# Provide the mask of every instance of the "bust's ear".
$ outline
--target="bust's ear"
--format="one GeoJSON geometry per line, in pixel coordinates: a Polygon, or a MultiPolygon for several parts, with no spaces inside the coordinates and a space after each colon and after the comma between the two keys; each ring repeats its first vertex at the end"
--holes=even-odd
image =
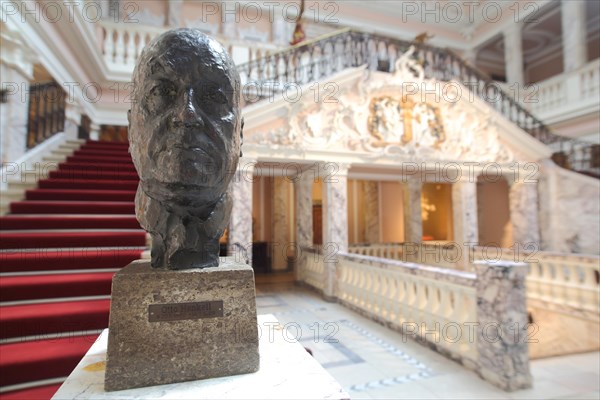
{"type": "Polygon", "coordinates": [[[244,124],[244,120],[243,116],[241,120],[240,137],[240,157],[244,156],[243,155],[242,148],[241,150],[243,143],[243,132],[244,124]]]}

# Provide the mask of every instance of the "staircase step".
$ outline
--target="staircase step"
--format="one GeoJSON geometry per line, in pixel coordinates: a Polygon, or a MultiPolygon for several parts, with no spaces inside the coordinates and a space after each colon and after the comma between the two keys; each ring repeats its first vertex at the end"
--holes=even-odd
{"type": "Polygon", "coordinates": [[[136,232],[124,232],[116,231],[108,232],[104,231],[98,232],[89,232],[85,231],[77,232],[21,232],[17,233],[11,232],[0,232],[0,249],[66,248],[81,247],[90,247],[95,246],[99,247],[138,246],[144,246],[146,243],[146,232],[141,230],[136,232]]]}
{"type": "Polygon", "coordinates": [[[123,157],[130,156],[128,150],[115,149],[111,150],[106,150],[98,149],[100,150],[90,149],[80,149],[82,150],[77,150],[71,155],[76,156],[104,156],[115,157],[113,156],[123,157]]]}
{"type": "Polygon", "coordinates": [[[87,155],[78,155],[76,156],[70,156],[66,158],[66,161],[70,163],[106,163],[110,164],[114,163],[123,164],[133,164],[131,157],[129,155],[123,156],[109,156],[87,155]]]}
{"type": "Polygon", "coordinates": [[[59,274],[43,275],[33,275],[0,277],[0,301],[4,302],[11,301],[70,297],[110,295],[111,291],[111,283],[114,272],[102,272],[99,273],[59,274]]]}
{"type": "Polygon", "coordinates": [[[21,201],[19,202],[14,202],[10,204],[11,213],[16,214],[126,214],[135,215],[135,206],[133,202],[118,202],[74,201],[21,201]]]}
{"type": "Polygon", "coordinates": [[[75,336],[69,335],[69,337],[13,343],[0,345],[0,386],[14,385],[25,382],[64,377],[68,376],[77,365],[95,341],[98,335],[89,335],[75,336]]]}
{"type": "Polygon", "coordinates": [[[54,394],[58,391],[62,384],[58,382],[58,384],[45,385],[37,387],[30,388],[2,393],[2,400],[44,400],[51,399],[54,394]]]}
{"type": "Polygon", "coordinates": [[[136,191],[116,190],[100,190],[78,189],[34,189],[26,191],[26,200],[50,200],[73,201],[127,201],[134,202],[136,191]]]}
{"type": "Polygon", "coordinates": [[[32,251],[0,252],[0,273],[18,272],[41,271],[82,270],[89,269],[104,269],[121,268],[127,265],[134,260],[142,258],[142,250],[130,249],[111,249],[94,247],[87,249],[72,249],[40,251],[32,251]]]}
{"type": "Polygon", "coordinates": [[[121,150],[130,148],[129,147],[129,143],[127,142],[120,143],[114,142],[87,142],[80,147],[80,149],[121,149],[121,150]]]}
{"type": "Polygon", "coordinates": [[[49,229],[141,229],[139,224],[135,216],[42,216],[31,216],[9,215],[0,217],[0,231],[5,230],[19,230],[32,229],[36,230],[49,229]]]}
{"type": "Polygon", "coordinates": [[[48,174],[50,179],[71,179],[76,180],[83,179],[106,180],[113,181],[111,180],[128,181],[139,181],[139,177],[136,171],[114,171],[112,172],[104,170],[97,171],[95,170],[60,170],[58,171],[52,171],[48,174]]]}
{"type": "Polygon", "coordinates": [[[35,304],[4,306],[0,306],[0,338],[5,339],[18,337],[37,336],[66,332],[73,332],[103,329],[108,327],[108,322],[110,303],[110,299],[103,299],[99,300],[84,300],[65,302],[54,302],[35,304]]]}
{"type": "Polygon", "coordinates": [[[111,190],[130,190],[135,191],[137,190],[138,182],[133,180],[123,181],[118,181],[94,179],[45,179],[38,182],[39,188],[44,189],[95,189],[102,190],[106,189],[111,190]]]}
{"type": "Polygon", "coordinates": [[[59,163],[59,170],[98,170],[104,172],[104,171],[112,173],[127,172],[135,172],[135,168],[133,163],[99,163],[70,162],[66,163],[59,163]]]}

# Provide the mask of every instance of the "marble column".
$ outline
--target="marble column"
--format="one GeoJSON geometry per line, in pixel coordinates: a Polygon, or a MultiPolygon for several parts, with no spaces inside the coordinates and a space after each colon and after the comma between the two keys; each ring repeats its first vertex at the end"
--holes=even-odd
{"type": "Polygon", "coordinates": [[[518,23],[511,24],[507,30],[503,32],[504,38],[504,51],[506,74],[506,80],[508,85],[511,85],[515,83],[520,84],[524,83],[523,59],[522,38],[522,25],[518,23]]]}
{"type": "Polygon", "coordinates": [[[575,0],[561,1],[562,38],[563,40],[563,58],[564,72],[568,72],[580,68],[587,62],[586,23],[586,18],[585,1],[575,0]]]}
{"type": "Polygon", "coordinates": [[[294,187],[296,206],[296,239],[298,247],[313,247],[313,217],[312,213],[313,201],[313,195],[312,197],[314,179],[313,175],[307,172],[297,177],[294,183],[294,187]]]}
{"type": "Polygon", "coordinates": [[[419,180],[412,178],[408,178],[402,182],[404,199],[403,203],[404,207],[404,242],[411,243],[421,243],[423,234],[422,211],[421,206],[422,188],[422,184],[419,180]]]}
{"type": "Polygon", "coordinates": [[[271,245],[272,269],[281,271],[287,269],[287,250],[291,244],[289,234],[289,229],[291,222],[291,216],[289,211],[290,187],[289,179],[286,177],[274,177],[273,182],[273,205],[272,224],[273,224],[271,245]]]}
{"type": "Polygon", "coordinates": [[[1,90],[5,91],[6,102],[0,104],[0,143],[2,163],[14,162],[24,155],[27,149],[27,132],[30,82],[33,78],[33,71],[34,53],[26,47],[25,43],[17,32],[7,31],[2,31],[2,46],[0,46],[0,74],[2,78],[1,90]]]}
{"type": "Polygon", "coordinates": [[[172,29],[181,27],[181,17],[183,0],[170,0],[166,3],[168,3],[168,7],[167,26],[172,29]]]}
{"type": "Polygon", "coordinates": [[[77,139],[79,132],[79,127],[81,124],[81,109],[77,103],[73,102],[67,102],[65,110],[65,123],[64,130],[65,136],[69,139],[77,139]]]}
{"type": "Polygon", "coordinates": [[[479,356],[479,363],[477,371],[482,378],[507,391],[512,391],[532,387],[532,378],[529,367],[528,336],[528,317],[526,303],[526,287],[525,283],[528,270],[528,264],[503,261],[492,262],[486,261],[476,261],[475,266],[477,277],[476,285],[478,334],[477,345],[479,356]]]}
{"type": "Polygon", "coordinates": [[[462,179],[452,185],[452,201],[453,223],[454,227],[453,234],[453,240],[461,250],[461,256],[456,265],[460,265],[463,269],[468,265],[470,247],[475,246],[478,241],[477,186],[476,181],[476,177],[471,177],[471,179],[462,179]]]}
{"type": "Polygon", "coordinates": [[[337,259],[336,254],[339,252],[347,252],[348,248],[348,201],[347,197],[348,193],[348,165],[336,164],[335,169],[330,168],[327,164],[320,170],[331,172],[333,169],[333,173],[323,178],[323,255],[325,260],[325,268],[326,280],[323,292],[324,296],[327,300],[335,300],[337,281],[337,259]]]}
{"type": "Polygon", "coordinates": [[[516,247],[531,251],[539,249],[540,237],[538,206],[538,197],[537,182],[527,183],[520,181],[510,183],[509,200],[510,216],[513,232],[513,239],[516,247]]]}
{"type": "Polygon", "coordinates": [[[379,182],[375,181],[363,181],[363,191],[365,198],[365,210],[364,214],[365,222],[365,241],[368,243],[380,243],[380,227],[379,204],[379,182]]]}
{"type": "Polygon", "coordinates": [[[256,160],[241,158],[237,169],[232,180],[232,188],[231,193],[233,200],[233,206],[230,219],[227,238],[228,238],[228,256],[235,256],[235,261],[252,265],[252,244],[253,240],[252,221],[253,187],[252,189],[254,167],[256,164],[256,160]]]}

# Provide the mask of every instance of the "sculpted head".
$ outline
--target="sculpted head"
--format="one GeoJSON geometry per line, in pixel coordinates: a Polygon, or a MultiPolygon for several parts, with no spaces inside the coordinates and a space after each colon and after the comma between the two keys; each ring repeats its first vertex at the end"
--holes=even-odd
{"type": "Polygon", "coordinates": [[[131,155],[140,176],[142,189],[152,198],[186,207],[197,207],[202,204],[209,205],[217,201],[226,190],[239,161],[241,138],[241,113],[239,105],[239,92],[240,78],[230,57],[222,46],[215,40],[194,29],[178,29],[164,33],[150,43],[144,50],[138,60],[133,75],[133,104],[129,116],[129,135],[131,155]]]}

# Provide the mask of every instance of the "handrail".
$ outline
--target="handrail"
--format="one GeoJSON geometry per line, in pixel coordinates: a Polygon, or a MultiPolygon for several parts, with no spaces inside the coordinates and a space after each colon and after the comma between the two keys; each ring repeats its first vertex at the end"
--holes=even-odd
{"type": "Polygon", "coordinates": [[[62,87],[55,82],[37,83],[31,85],[29,95],[29,109],[28,114],[27,137],[26,143],[27,149],[31,149],[53,135],[64,130],[66,99],[66,95],[62,87]]]}
{"type": "MultiPolygon", "coordinates": [[[[239,65],[237,67],[244,83],[265,84],[274,82],[285,85],[291,83],[304,85],[351,67],[358,67],[366,64],[369,69],[393,73],[395,66],[394,60],[414,45],[415,51],[413,56],[423,67],[426,78],[433,78],[443,81],[455,80],[460,82],[516,125],[544,144],[551,146],[556,153],[568,158],[573,154],[572,148],[579,147],[572,140],[555,134],[541,121],[504,90],[486,74],[466,62],[458,55],[447,49],[350,29],[343,29],[239,65]]],[[[263,96],[257,96],[256,101],[270,94],[263,93],[263,96]]],[[[561,165],[575,165],[576,161],[561,165]]]]}

